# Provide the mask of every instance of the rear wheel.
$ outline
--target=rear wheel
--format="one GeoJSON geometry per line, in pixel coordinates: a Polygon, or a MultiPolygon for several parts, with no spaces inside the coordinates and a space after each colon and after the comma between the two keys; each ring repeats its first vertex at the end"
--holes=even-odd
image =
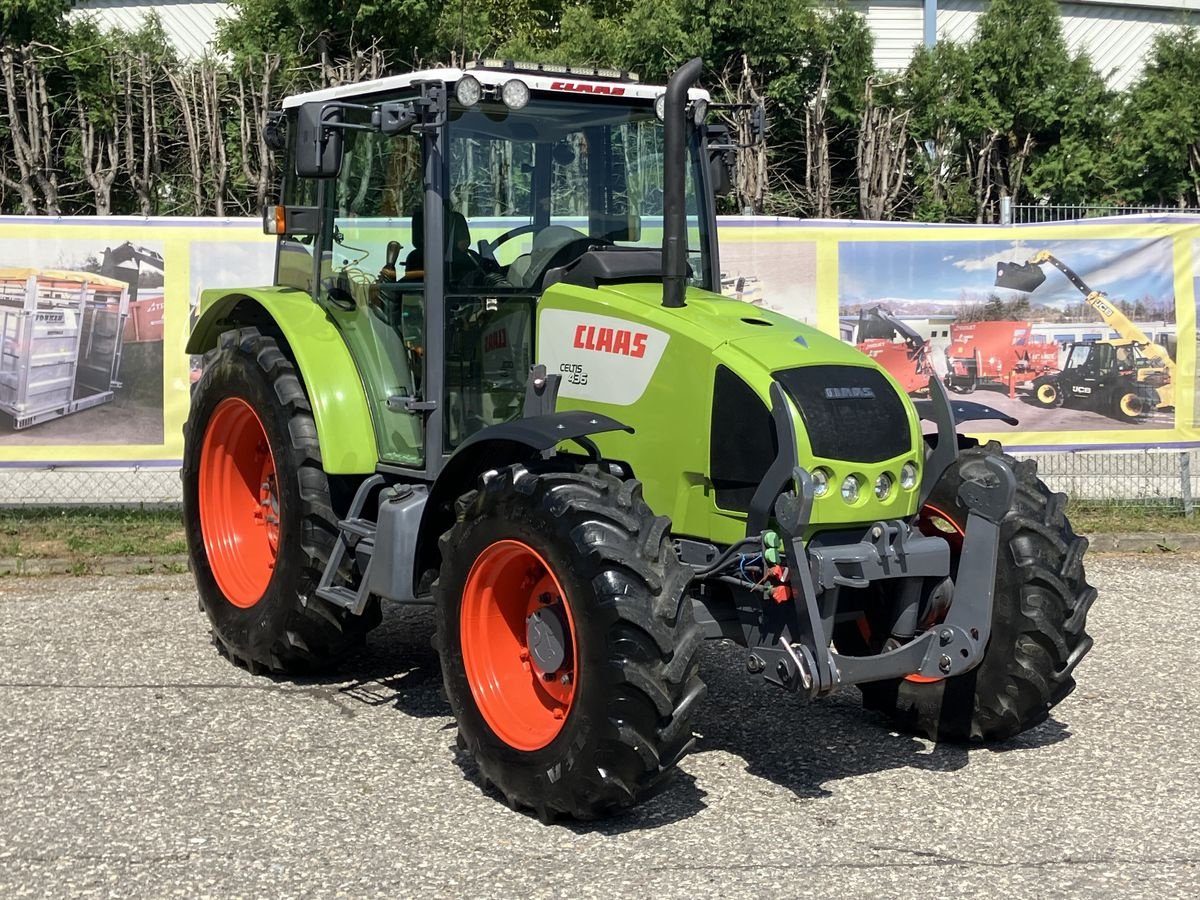
{"type": "MultiPolygon", "coordinates": [[[[1086,615],[1097,594],[1086,580],[1082,562],[1088,541],[1075,535],[1063,513],[1065,495],[1051,493],[1036,475],[1036,464],[1004,455],[995,441],[985,447],[967,448],[934,488],[918,521],[922,531],[946,536],[952,551],[952,576],[956,570],[968,513],[957,498],[965,475],[982,466],[986,455],[1004,456],[1017,475],[1017,491],[1011,508],[1002,521],[990,637],[983,660],[971,671],[944,680],[915,677],[860,684],[865,707],[887,713],[898,727],[937,740],[974,741],[1007,739],[1044,721],[1052,708],[1074,689],[1073,671],[1093,643],[1085,630],[1086,615]]],[[[840,626],[835,638],[840,650],[857,656],[880,652],[888,627],[879,612],[855,624],[840,626]]]]}
{"type": "Polygon", "coordinates": [[[562,815],[586,819],[612,814],[635,804],[656,788],[692,744],[691,718],[704,687],[698,676],[698,652],[702,637],[684,590],[690,578],[669,544],[669,520],[654,516],[642,499],[640,483],[620,480],[589,466],[582,472],[536,474],[518,465],[484,475],[480,488],[460,498],[455,526],[441,539],[442,567],[434,586],[436,631],[446,693],[458,723],[460,745],[476,760],[484,783],[493,785],[514,808],[529,808],[545,822],[562,815]]]}
{"type": "Polygon", "coordinates": [[[322,469],[316,430],[306,395],[295,370],[274,341],[251,327],[224,333],[206,360],[203,376],[196,385],[184,434],[184,524],[202,609],[207,613],[217,647],[234,661],[253,670],[305,673],[327,667],[356,645],[380,619],[377,603],[358,618],[317,598],[313,592],[338,535],[332,506],[329,480],[322,469]]]}
{"type": "Polygon", "coordinates": [[[1118,388],[1114,394],[1114,412],[1116,417],[1124,421],[1136,421],[1148,412],[1146,402],[1136,389],[1127,386],[1118,388]]]}

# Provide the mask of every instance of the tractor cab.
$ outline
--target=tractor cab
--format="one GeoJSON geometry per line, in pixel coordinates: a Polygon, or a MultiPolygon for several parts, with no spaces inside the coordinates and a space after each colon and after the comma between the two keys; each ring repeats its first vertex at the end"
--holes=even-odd
{"type": "MultiPolygon", "coordinates": [[[[268,210],[267,230],[279,233],[277,282],[308,292],[351,341],[365,349],[356,354],[384,461],[432,471],[471,434],[519,416],[534,352],[535,307],[546,288],[573,275],[612,283],[663,281],[664,153],[664,88],[644,85],[628,73],[490,62],[477,67],[436,69],[290,97],[274,127],[276,143],[289,146],[296,165],[286,173],[281,206],[268,210]]],[[[726,178],[721,153],[709,167],[706,127],[689,127],[685,192],[687,283],[714,291],[719,282],[711,183],[726,178]]],[[[689,94],[692,122],[702,124],[708,95],[694,88],[689,94]]]]}

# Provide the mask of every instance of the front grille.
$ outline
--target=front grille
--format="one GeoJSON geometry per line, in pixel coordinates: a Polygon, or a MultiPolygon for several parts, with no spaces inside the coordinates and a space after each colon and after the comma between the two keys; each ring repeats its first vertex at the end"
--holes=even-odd
{"type": "Polygon", "coordinates": [[[850,462],[875,463],[902,455],[912,449],[911,434],[904,402],[879,370],[853,366],[818,365],[780,371],[773,374],[796,404],[801,414],[814,454],[819,457],[850,462]]]}

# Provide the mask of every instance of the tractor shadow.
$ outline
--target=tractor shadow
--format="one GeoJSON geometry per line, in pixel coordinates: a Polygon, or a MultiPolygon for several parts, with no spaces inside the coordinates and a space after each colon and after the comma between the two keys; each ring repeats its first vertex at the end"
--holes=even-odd
{"type": "Polygon", "coordinates": [[[832,796],[828,783],[883,771],[908,768],[925,771],[954,772],[967,767],[973,754],[1015,752],[1053,745],[1071,736],[1066,726],[1052,718],[1033,729],[1001,744],[973,746],[938,744],[893,732],[886,716],[863,710],[857,689],[843,688],[829,697],[809,704],[776,687],[749,678],[744,673],[745,650],[724,643],[703,647],[701,674],[708,686],[708,694],[693,726],[701,736],[695,752],[723,751],[743,759],[747,772],[787,789],[803,800],[832,796]]]}
{"type": "MultiPolygon", "coordinates": [[[[828,784],[877,772],[907,768],[925,771],[956,772],[968,766],[972,754],[1017,752],[1051,745],[1071,737],[1067,727],[1053,719],[1003,744],[973,747],[932,743],[892,732],[885,716],[863,710],[857,690],[849,687],[811,704],[745,673],[745,650],[726,642],[712,642],[701,649],[701,674],[709,689],[692,725],[698,737],[692,753],[653,796],[624,814],[591,823],[560,820],[557,824],[576,833],[609,836],[657,828],[691,818],[705,808],[703,782],[707,754],[729,753],[743,760],[746,772],[784,788],[803,800],[833,796],[828,784]]],[[[439,659],[431,644],[434,623],[428,607],[385,607],[382,625],[372,632],[365,647],[349,657],[336,675],[318,679],[291,679],[292,683],[322,687],[341,700],[421,718],[452,717],[443,693],[439,659]]],[[[501,802],[498,794],[484,785],[473,758],[455,745],[453,720],[446,723],[447,746],[465,780],[501,802]]]]}
{"type": "Polygon", "coordinates": [[[431,643],[433,632],[432,611],[427,607],[404,606],[390,604],[385,607],[381,624],[371,632],[364,646],[347,656],[334,672],[322,676],[279,679],[287,683],[322,689],[339,700],[347,700],[369,707],[391,707],[402,713],[419,718],[450,717],[451,710],[442,693],[442,680],[438,656],[431,643]]]}

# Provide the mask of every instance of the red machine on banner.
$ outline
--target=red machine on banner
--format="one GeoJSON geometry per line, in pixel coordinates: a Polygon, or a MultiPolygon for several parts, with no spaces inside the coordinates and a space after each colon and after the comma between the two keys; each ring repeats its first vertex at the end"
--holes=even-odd
{"type": "Polygon", "coordinates": [[[947,385],[957,393],[970,393],[983,384],[1001,384],[1006,387],[1010,398],[1015,398],[1017,386],[1028,386],[1041,375],[1058,370],[1058,346],[1044,335],[1035,335],[1028,321],[984,321],[953,324],[951,331],[951,343],[947,351],[948,374],[947,385]]]}

